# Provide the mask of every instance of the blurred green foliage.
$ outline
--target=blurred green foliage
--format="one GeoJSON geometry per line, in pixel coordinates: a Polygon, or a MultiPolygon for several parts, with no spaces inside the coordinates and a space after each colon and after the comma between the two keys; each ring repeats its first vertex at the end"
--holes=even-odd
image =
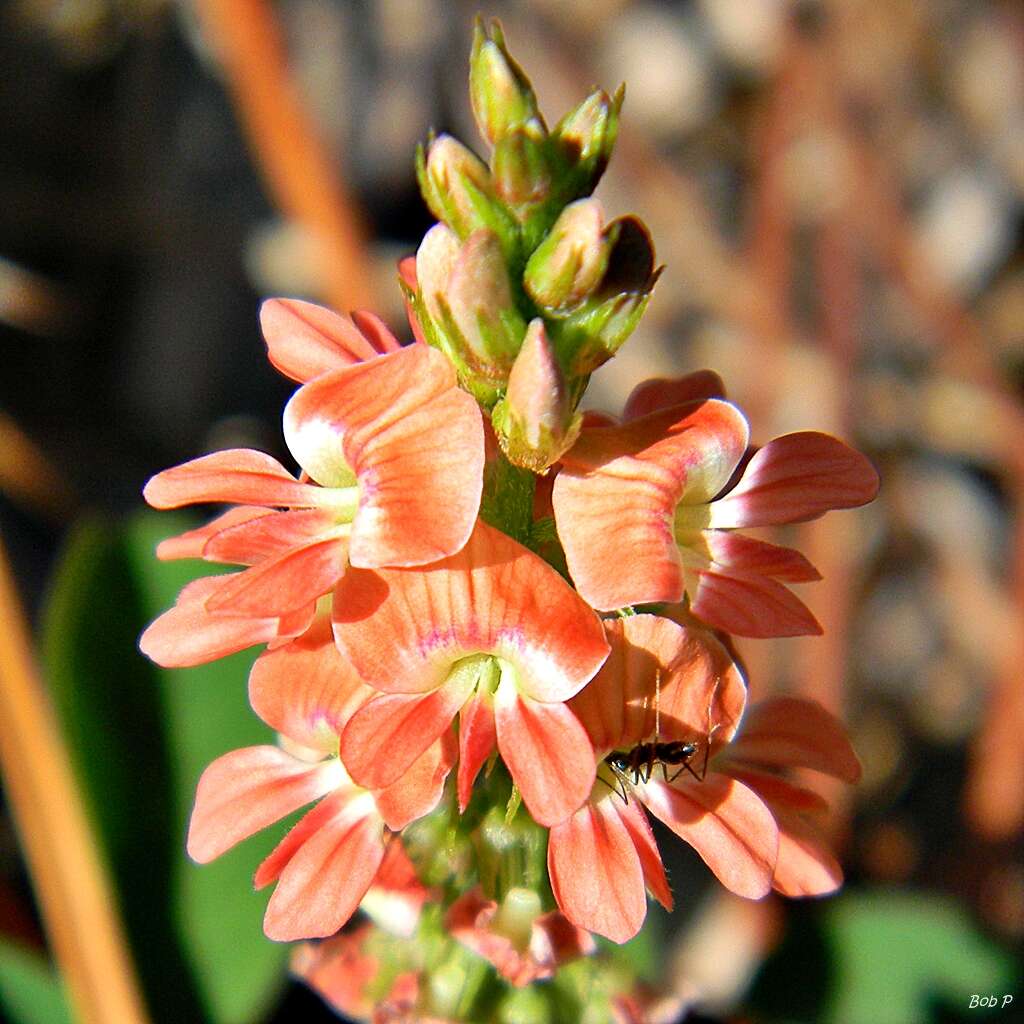
{"type": "MultiPolygon", "coordinates": [[[[749,1000],[759,1021],[793,1024],[810,1021],[819,1024],[920,1024],[973,1019],[979,1012],[986,1017],[994,1012],[970,1007],[971,995],[1020,995],[1020,973],[1011,954],[980,932],[967,913],[950,900],[930,894],[890,890],[850,890],[827,902],[793,905],[786,936],[758,974],[749,1000]]],[[[1013,1017],[996,1010],[993,1014],[1007,1021],[1013,1017]]]]}
{"type": "Polygon", "coordinates": [[[122,524],[89,520],[75,530],[54,581],[43,625],[43,660],[60,723],[117,888],[121,909],[152,1018],[156,1024],[187,1021],[214,1024],[253,1024],[267,1015],[283,984],[288,947],[267,941],[260,926],[267,895],[253,893],[251,879],[258,862],[272,847],[275,835],[260,835],[208,866],[193,865],[185,855],[184,842],[195,786],[202,769],[217,756],[237,747],[273,741],[269,730],[249,711],[245,685],[254,654],[248,652],[197,668],[168,671],[152,664],[137,651],[138,634],[156,615],[172,605],[182,585],[211,569],[197,562],[157,562],[152,551],[160,539],[197,525],[187,516],[143,512],[122,524]]]}
{"type": "Polygon", "coordinates": [[[0,1004],[5,1018],[13,1024],[71,1024],[71,1018],[59,977],[43,957],[6,940],[0,943],[0,1004]]]}

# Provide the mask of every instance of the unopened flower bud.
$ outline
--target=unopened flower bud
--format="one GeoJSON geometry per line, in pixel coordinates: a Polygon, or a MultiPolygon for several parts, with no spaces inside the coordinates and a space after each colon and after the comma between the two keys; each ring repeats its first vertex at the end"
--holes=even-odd
{"type": "Polygon", "coordinates": [[[621,86],[612,98],[603,90],[597,90],[564,117],[555,129],[553,135],[563,158],[573,170],[574,195],[589,195],[596,186],[608,163],[617,136],[619,115],[625,91],[621,86]]]}
{"type": "Polygon", "coordinates": [[[492,420],[501,448],[511,463],[538,473],[543,472],[561,457],[577,438],[581,423],[581,415],[575,412],[563,372],[542,320],[538,317],[529,324],[524,341],[510,373],[506,395],[493,409],[492,420]]]}
{"type": "Polygon", "coordinates": [[[618,228],[605,274],[598,288],[567,316],[553,322],[554,342],[563,367],[571,380],[588,375],[614,355],[636,327],[645,309],[660,272],[654,269],[654,251],[647,228],[636,217],[625,217],[611,223],[607,229],[618,228]]]}
{"type": "Polygon", "coordinates": [[[509,220],[507,212],[497,203],[488,167],[477,155],[450,135],[443,134],[429,141],[425,154],[421,147],[417,154],[417,176],[424,199],[433,213],[450,227],[461,239],[481,227],[490,227],[496,230],[507,230],[504,223],[509,220]]]}
{"type": "Polygon", "coordinates": [[[515,304],[508,271],[498,236],[487,228],[477,229],[461,245],[454,233],[443,225],[435,225],[428,233],[418,251],[416,262],[419,290],[415,311],[419,320],[429,319],[430,327],[425,333],[428,341],[444,351],[459,371],[470,390],[486,405],[492,405],[507,378],[526,329],[525,323],[515,304]]]}
{"type": "Polygon", "coordinates": [[[489,36],[481,19],[477,19],[470,61],[470,93],[473,111],[482,136],[493,144],[516,127],[531,122],[543,132],[543,123],[529,79],[508,52],[500,24],[493,20],[489,36]]]}
{"type": "Polygon", "coordinates": [[[515,128],[497,141],[492,158],[492,166],[495,191],[500,198],[522,221],[539,205],[545,202],[551,194],[552,176],[546,137],[532,124],[515,128]]]}
{"type": "Polygon", "coordinates": [[[605,276],[618,233],[618,227],[614,225],[604,229],[601,204],[596,199],[584,199],[572,203],[563,210],[550,232],[528,260],[524,275],[524,286],[531,298],[542,308],[553,311],[568,310],[576,306],[596,288],[605,276]]]}

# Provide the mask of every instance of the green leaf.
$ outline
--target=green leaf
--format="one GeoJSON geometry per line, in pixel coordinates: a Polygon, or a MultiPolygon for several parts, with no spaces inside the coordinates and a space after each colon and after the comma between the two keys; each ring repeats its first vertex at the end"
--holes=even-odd
{"type": "Polygon", "coordinates": [[[267,834],[242,845],[210,865],[199,868],[186,859],[184,839],[198,775],[211,760],[236,747],[271,741],[271,732],[249,711],[245,684],[255,651],[192,669],[168,671],[153,665],[137,651],[138,633],[172,603],[181,587],[192,578],[210,573],[210,567],[194,562],[159,563],[152,554],[158,540],[196,525],[183,515],[141,513],[122,526],[94,520],[77,528],[58,572],[44,622],[43,659],[64,734],[119,891],[121,908],[153,1020],[158,1022],[209,1021],[213,1024],[251,1024],[266,1015],[282,984],[288,948],[272,943],[262,935],[261,920],[267,896],[252,892],[251,875],[276,838],[267,834]]]}
{"type": "Polygon", "coordinates": [[[3,1009],[4,1018],[12,1024],[73,1024],[59,975],[42,956],[3,940],[0,944],[0,1005],[3,1009]]]}

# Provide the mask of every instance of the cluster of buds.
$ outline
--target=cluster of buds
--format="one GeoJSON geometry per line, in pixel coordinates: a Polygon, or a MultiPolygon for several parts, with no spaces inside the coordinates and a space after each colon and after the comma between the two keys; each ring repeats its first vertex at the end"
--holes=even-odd
{"type": "Polygon", "coordinates": [[[424,198],[439,221],[424,238],[404,287],[424,339],[450,357],[462,383],[489,413],[498,442],[511,463],[538,473],[548,470],[573,443],[582,423],[577,408],[592,371],[613,356],[638,323],[658,276],[649,234],[639,220],[628,216],[606,223],[600,203],[591,196],[612,153],[623,94],[596,90],[549,131],[540,112],[530,83],[508,52],[498,25],[488,34],[478,22],[472,51],[470,81],[472,105],[481,134],[492,149],[489,163],[449,135],[434,136],[418,154],[417,171],[424,198]]]}
{"type": "Polygon", "coordinates": [[[400,272],[416,342],[404,348],[372,313],[344,317],[302,301],[270,300],[260,314],[270,361],[299,385],[284,411],[284,435],[300,474],[256,450],[221,451],[159,473],[145,487],[151,505],[229,504],[212,522],[161,544],[160,558],[201,558],[242,568],[194,581],[141,638],[142,650],[162,666],[189,666],[265,643],[248,680],[251,709],[279,735],[279,742],[226,753],[200,779],[187,845],[192,858],[205,863],[248,837],[312,803],[257,871],[256,886],[274,885],[264,929],[276,941],[323,940],[298,947],[295,969],[349,1016],[376,1021],[653,1021],[668,1011],[638,989],[630,968],[596,945],[594,935],[625,943],[644,925],[648,895],[670,908],[673,898],[647,815],[652,814],[697,851],[725,887],[743,896],[826,894],[842,881],[818,824],[828,806],[792,774],[806,768],[854,783],[860,766],[839,723],[816,703],[780,697],[745,710],[746,683],[728,639],[820,633],[812,613],[784,584],[818,578],[803,555],[738,531],[810,519],[872,500],[879,481],[868,461],[834,437],[808,431],[777,438],[750,456],[748,423],[711,371],[639,384],[619,417],[577,409],[590,373],[619,348],[639,318],[657,276],[648,233],[633,217],[606,223],[592,192],[611,154],[622,96],[596,92],[548,132],[527,79],[509,55],[499,29],[477,27],[470,78],[474,112],[492,152],[490,166],[450,137],[433,138],[418,161],[425,198],[440,220],[400,272]]]}

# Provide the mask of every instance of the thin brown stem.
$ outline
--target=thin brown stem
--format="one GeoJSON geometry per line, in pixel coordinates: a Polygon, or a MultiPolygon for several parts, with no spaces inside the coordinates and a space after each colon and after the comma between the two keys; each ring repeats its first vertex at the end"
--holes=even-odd
{"type": "Polygon", "coordinates": [[[3,547],[0,541],[0,709],[0,758],[6,795],[19,830],[44,922],[56,959],[66,981],[76,1019],[84,1024],[144,1024],[147,1018],[117,914],[113,893],[94,841],[66,753],[34,663],[28,633],[3,547]]]}

